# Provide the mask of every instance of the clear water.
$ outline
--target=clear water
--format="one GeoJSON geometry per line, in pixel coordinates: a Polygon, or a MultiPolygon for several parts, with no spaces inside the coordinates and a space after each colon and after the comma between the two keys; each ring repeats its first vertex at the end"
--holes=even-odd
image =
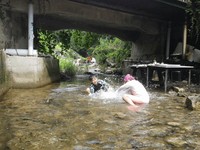
{"type": "Polygon", "coordinates": [[[150,103],[138,112],[133,112],[127,109],[128,104],[119,98],[115,97],[114,91],[121,84],[117,78],[113,80],[113,77],[107,77],[113,89],[107,93],[100,94],[95,96],[88,96],[85,91],[89,83],[84,76],[79,76],[76,80],[52,84],[41,88],[33,89],[12,89],[0,100],[0,149],[3,150],[94,150],[98,149],[113,150],[131,149],[135,150],[164,149],[185,149],[187,150],[200,149],[200,111],[190,111],[185,108],[185,97],[180,97],[175,94],[166,94],[163,92],[148,89],[151,98],[150,103]]]}

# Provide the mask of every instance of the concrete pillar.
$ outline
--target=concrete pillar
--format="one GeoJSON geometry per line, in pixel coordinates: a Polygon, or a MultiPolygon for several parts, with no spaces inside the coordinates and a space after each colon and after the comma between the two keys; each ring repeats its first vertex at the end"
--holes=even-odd
{"type": "Polygon", "coordinates": [[[33,21],[34,17],[33,10],[33,5],[32,0],[30,0],[28,6],[28,55],[33,55],[33,46],[34,40],[33,25],[33,21]]]}
{"type": "Polygon", "coordinates": [[[186,51],[187,39],[187,23],[185,22],[183,30],[183,44],[182,49],[183,47],[182,52],[182,59],[185,60],[186,51]]]}
{"type": "Polygon", "coordinates": [[[166,59],[169,59],[169,53],[170,47],[170,43],[171,29],[171,22],[169,22],[168,25],[167,37],[166,50],[166,59]]]}

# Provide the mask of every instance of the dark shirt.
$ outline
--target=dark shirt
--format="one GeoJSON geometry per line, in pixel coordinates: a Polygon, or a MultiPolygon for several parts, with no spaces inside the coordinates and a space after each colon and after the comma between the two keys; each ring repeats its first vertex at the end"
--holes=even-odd
{"type": "Polygon", "coordinates": [[[107,91],[109,87],[107,83],[105,81],[101,80],[100,79],[97,83],[97,85],[96,85],[92,83],[90,86],[90,92],[93,93],[94,93],[102,89],[103,91],[107,91]]]}

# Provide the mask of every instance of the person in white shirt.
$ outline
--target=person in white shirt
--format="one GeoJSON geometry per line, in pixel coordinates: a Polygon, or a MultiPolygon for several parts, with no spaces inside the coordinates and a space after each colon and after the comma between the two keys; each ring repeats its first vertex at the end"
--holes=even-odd
{"type": "Polygon", "coordinates": [[[149,95],[147,91],[143,85],[137,80],[132,76],[129,74],[127,74],[124,78],[124,80],[125,84],[120,87],[117,91],[118,95],[121,95],[123,100],[132,106],[136,107],[139,106],[143,104],[148,104],[150,100],[149,95]]]}
{"type": "Polygon", "coordinates": [[[91,63],[97,64],[96,63],[96,59],[93,57],[92,56],[91,63]]]}

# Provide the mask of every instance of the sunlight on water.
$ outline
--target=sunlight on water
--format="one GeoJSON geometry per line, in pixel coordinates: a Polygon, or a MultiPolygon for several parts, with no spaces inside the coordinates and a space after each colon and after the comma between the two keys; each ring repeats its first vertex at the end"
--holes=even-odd
{"type": "Polygon", "coordinates": [[[83,78],[82,76],[81,80],[79,77],[79,84],[75,84],[73,83],[71,84],[63,82],[59,88],[53,90],[53,92],[60,93],[70,92],[74,92],[79,91],[79,94],[75,96],[81,95],[81,97],[90,97],[88,98],[92,101],[97,101],[102,100],[99,102],[105,103],[103,104],[112,103],[116,103],[123,102],[122,97],[123,94],[127,92],[126,91],[122,91],[118,92],[117,89],[122,85],[121,78],[116,76],[108,76],[106,77],[99,77],[99,79],[104,80],[109,86],[109,87],[108,91],[104,92],[106,91],[101,90],[93,94],[87,95],[86,88],[91,84],[87,82],[86,77],[83,78]],[[84,83],[86,84],[83,84],[84,83]]]}
{"type": "Polygon", "coordinates": [[[162,94],[164,95],[160,95],[160,93],[148,92],[150,97],[150,101],[156,99],[158,100],[156,101],[166,100],[166,96],[168,95],[162,94]]]}
{"type": "Polygon", "coordinates": [[[109,90],[107,91],[106,92],[101,90],[93,94],[89,95],[92,99],[99,99],[103,100],[103,103],[113,103],[122,102],[122,94],[125,92],[120,92],[120,93],[117,91],[118,87],[114,88],[110,86],[109,90]]]}
{"type": "Polygon", "coordinates": [[[52,90],[55,92],[59,92],[60,93],[64,92],[77,91],[81,90],[86,87],[84,85],[80,86],[81,85],[76,85],[70,84],[72,85],[68,85],[68,87],[64,87],[63,89],[63,87],[52,90]]]}

